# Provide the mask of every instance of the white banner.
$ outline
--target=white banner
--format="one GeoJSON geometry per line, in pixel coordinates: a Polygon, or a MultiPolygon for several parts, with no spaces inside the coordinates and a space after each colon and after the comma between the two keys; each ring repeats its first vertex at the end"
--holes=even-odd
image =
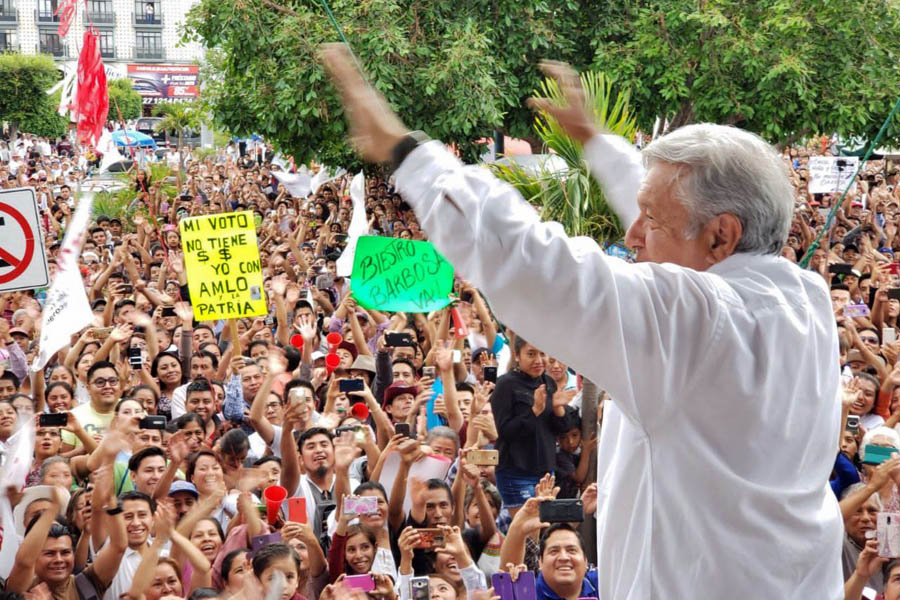
{"type": "Polygon", "coordinates": [[[365,199],[366,195],[364,174],[361,170],[351,181],[350,194],[353,205],[352,217],[348,229],[347,245],[336,263],[337,275],[341,277],[349,277],[352,272],[356,246],[359,237],[367,233],[368,227],[365,209],[365,199]]]}
{"type": "Polygon", "coordinates": [[[853,180],[859,164],[859,157],[843,157],[813,156],[809,158],[808,167],[809,178],[808,189],[809,193],[816,193],[841,194],[853,180]]]}
{"type": "Polygon", "coordinates": [[[323,165],[320,169],[311,179],[311,193],[315,194],[322,185],[343,176],[347,172],[344,168],[339,168],[331,175],[329,167],[323,165]]]}
{"type": "Polygon", "coordinates": [[[92,322],[93,316],[80,272],[78,259],[87,230],[93,199],[93,194],[82,196],[71,222],[69,223],[65,237],[58,256],[58,270],[53,280],[44,305],[41,332],[39,343],[39,353],[35,358],[31,368],[35,372],[44,367],[55,352],[69,343],[71,335],[77,332],[92,322]]]}

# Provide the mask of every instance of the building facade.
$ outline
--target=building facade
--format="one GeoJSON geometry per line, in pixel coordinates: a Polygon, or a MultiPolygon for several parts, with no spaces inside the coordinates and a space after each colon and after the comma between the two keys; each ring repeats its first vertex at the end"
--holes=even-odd
{"type": "Polygon", "coordinates": [[[197,67],[203,55],[203,48],[197,43],[182,44],[180,32],[187,12],[198,0],[78,0],[76,16],[66,37],[61,40],[57,32],[59,18],[56,14],[60,0],[0,0],[0,51],[16,51],[25,54],[47,53],[61,63],[60,68],[68,73],[75,69],[85,30],[92,23],[98,35],[108,78],[131,77],[137,90],[144,96],[146,110],[159,101],[191,99],[197,95],[197,67]]]}

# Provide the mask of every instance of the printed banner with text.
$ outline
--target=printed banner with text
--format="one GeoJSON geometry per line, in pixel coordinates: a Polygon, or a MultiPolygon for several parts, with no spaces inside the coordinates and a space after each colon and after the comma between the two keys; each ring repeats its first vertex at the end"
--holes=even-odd
{"type": "Polygon", "coordinates": [[[267,315],[267,307],[263,287],[263,279],[253,213],[249,211],[186,218],[179,223],[189,291],[195,318],[197,321],[267,315]]]}
{"type": "Polygon", "coordinates": [[[358,240],[355,252],[351,281],[352,292],[359,305],[368,309],[423,313],[439,309],[449,304],[453,285],[454,270],[451,264],[428,242],[376,236],[361,236],[358,240]]]}

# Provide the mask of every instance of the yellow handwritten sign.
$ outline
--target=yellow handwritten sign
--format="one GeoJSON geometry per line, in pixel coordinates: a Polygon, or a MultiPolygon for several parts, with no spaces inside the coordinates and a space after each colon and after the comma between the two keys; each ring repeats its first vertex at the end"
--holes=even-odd
{"type": "Polygon", "coordinates": [[[180,231],[189,290],[195,318],[199,321],[264,315],[268,313],[263,286],[263,279],[253,215],[252,211],[244,211],[187,218],[180,222],[180,231]]]}

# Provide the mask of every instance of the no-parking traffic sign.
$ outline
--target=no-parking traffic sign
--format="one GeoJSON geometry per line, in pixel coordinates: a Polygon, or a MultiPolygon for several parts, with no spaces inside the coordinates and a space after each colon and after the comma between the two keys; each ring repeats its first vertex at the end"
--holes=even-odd
{"type": "Polygon", "coordinates": [[[5,292],[46,287],[49,283],[49,275],[35,192],[31,187],[0,191],[0,292],[5,292]]]}

